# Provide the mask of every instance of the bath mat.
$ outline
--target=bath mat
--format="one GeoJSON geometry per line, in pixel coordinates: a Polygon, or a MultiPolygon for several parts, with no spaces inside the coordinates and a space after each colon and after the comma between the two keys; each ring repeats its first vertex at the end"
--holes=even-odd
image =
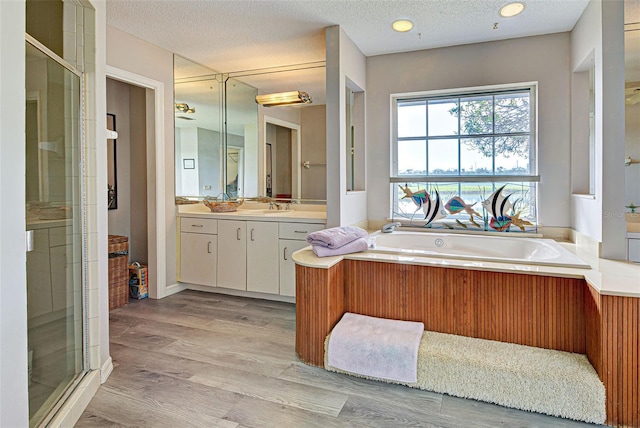
{"type": "MultiPolygon", "coordinates": [[[[417,382],[393,382],[420,389],[488,402],[508,407],[603,425],[606,419],[605,388],[585,355],[488,340],[424,331],[418,353],[417,382]]],[[[327,349],[331,333],[325,341],[325,369],[375,380],[387,381],[376,376],[367,376],[330,366],[327,359],[327,349]]]]}
{"type": "Polygon", "coordinates": [[[327,348],[327,361],[330,366],[351,372],[382,379],[404,382],[415,382],[417,378],[417,366],[418,350],[424,329],[423,323],[385,319],[349,313],[345,313],[342,318],[333,329],[327,348]]]}

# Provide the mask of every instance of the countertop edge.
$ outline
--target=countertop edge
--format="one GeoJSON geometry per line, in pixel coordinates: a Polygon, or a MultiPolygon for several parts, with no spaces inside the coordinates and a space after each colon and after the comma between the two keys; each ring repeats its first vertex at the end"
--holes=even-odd
{"type": "MultiPolygon", "coordinates": [[[[465,260],[443,259],[424,257],[411,257],[388,254],[363,252],[323,258],[317,257],[309,246],[293,253],[292,257],[295,263],[305,267],[323,269],[329,269],[345,259],[430,266],[436,267],[510,273],[583,279],[601,295],[640,298],[640,267],[627,262],[598,259],[612,265],[608,268],[623,267],[638,271],[638,291],[633,291],[621,289],[602,288],[603,275],[612,277],[613,273],[605,274],[597,269],[562,268],[549,266],[515,265],[493,262],[472,262],[465,260]]],[[[617,283],[618,279],[604,277],[604,280],[617,283]]],[[[620,277],[624,280],[624,273],[620,277]]]]}

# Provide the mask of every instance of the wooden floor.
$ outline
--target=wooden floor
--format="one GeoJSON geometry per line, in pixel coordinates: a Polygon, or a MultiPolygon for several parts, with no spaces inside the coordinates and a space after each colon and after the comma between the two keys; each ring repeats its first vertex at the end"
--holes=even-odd
{"type": "Polygon", "coordinates": [[[294,353],[295,329],[295,305],[192,291],[185,291],[164,299],[135,301],[110,313],[110,351],[114,364],[113,373],[99,390],[78,422],[77,427],[113,426],[144,427],[393,427],[594,427],[590,425],[502,407],[485,403],[332,373],[300,363],[294,353]]]}

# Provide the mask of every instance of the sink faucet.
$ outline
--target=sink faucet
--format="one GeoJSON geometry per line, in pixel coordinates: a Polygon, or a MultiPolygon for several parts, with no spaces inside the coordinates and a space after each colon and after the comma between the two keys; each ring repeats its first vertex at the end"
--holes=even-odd
{"type": "Polygon", "coordinates": [[[395,228],[403,226],[400,224],[402,223],[396,222],[392,223],[390,223],[383,225],[381,231],[384,233],[389,233],[393,232],[395,228]]]}
{"type": "Polygon", "coordinates": [[[281,208],[280,204],[279,204],[275,202],[270,202],[269,205],[269,210],[274,210],[274,206],[276,210],[280,210],[281,208]]]}

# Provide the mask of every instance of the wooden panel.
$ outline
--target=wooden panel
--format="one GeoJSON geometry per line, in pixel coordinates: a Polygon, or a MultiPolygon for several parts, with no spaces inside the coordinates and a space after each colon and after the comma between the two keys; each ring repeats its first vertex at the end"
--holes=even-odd
{"type": "Polygon", "coordinates": [[[601,355],[603,372],[601,377],[607,392],[607,423],[616,426],[640,426],[640,376],[638,372],[638,366],[640,362],[640,352],[638,348],[640,344],[640,298],[609,296],[601,296],[602,336],[603,345],[601,355]]]}
{"type": "Polygon", "coordinates": [[[423,322],[427,330],[586,354],[606,387],[607,424],[618,426],[640,427],[640,298],[602,296],[583,280],[530,275],[465,270],[363,261],[346,260],[330,270],[296,267],[298,296],[297,309],[296,350],[302,361],[323,366],[323,344],[325,337],[345,311],[374,316],[423,322]]]}
{"type": "Polygon", "coordinates": [[[599,293],[590,286],[587,286],[585,293],[585,320],[586,342],[586,354],[589,360],[601,379],[603,379],[602,352],[602,345],[603,347],[602,336],[601,309],[601,297],[599,293]]]}
{"type": "Polygon", "coordinates": [[[491,272],[473,271],[387,263],[345,260],[345,311],[386,318],[419,321],[424,323],[427,330],[580,353],[585,353],[584,280],[491,272]]]}
{"type": "Polygon", "coordinates": [[[339,264],[329,269],[315,269],[296,265],[296,352],[301,361],[311,365],[324,367],[324,340],[333,327],[344,313],[343,274],[343,265],[339,264]]]}

